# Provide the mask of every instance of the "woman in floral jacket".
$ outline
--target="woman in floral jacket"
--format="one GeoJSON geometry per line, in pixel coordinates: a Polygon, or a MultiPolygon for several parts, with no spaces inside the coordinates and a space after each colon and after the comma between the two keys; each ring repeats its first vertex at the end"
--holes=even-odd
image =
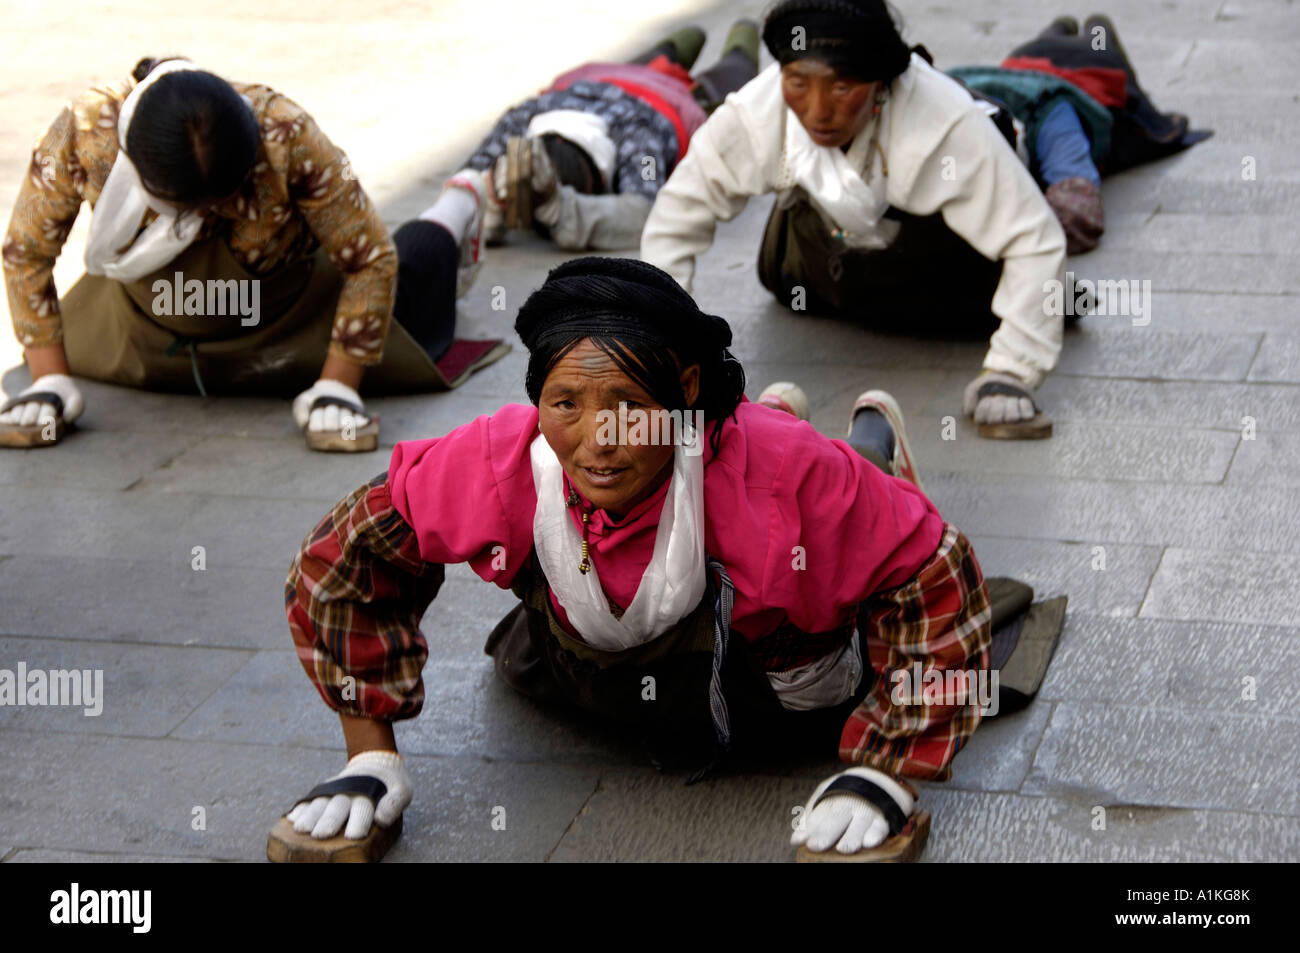
{"type": "Polygon", "coordinates": [[[302,392],[294,402],[294,417],[316,450],[370,450],[377,444],[377,422],[365,415],[357,392],[364,370],[383,364],[382,385],[389,390],[428,390],[449,386],[432,353],[391,324],[399,267],[397,249],[345,156],[300,106],[266,86],[229,82],[183,59],[143,60],[129,83],[89,91],[64,108],[40,141],[19,192],[2,252],[14,334],[26,353],[34,384],[0,409],[0,447],[54,444],[85,406],[71,375],[151,389],[235,392],[302,392]],[[93,209],[84,276],[60,302],[51,272],[83,202],[93,209]]]}

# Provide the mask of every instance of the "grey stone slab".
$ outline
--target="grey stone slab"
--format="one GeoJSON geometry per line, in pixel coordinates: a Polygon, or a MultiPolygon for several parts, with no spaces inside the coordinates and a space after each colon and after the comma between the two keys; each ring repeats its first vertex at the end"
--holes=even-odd
{"type": "MultiPolygon", "coordinates": [[[[424,669],[425,702],[420,716],[396,723],[398,749],[412,754],[449,756],[472,755],[496,760],[559,763],[642,763],[641,751],[592,720],[540,707],[498,682],[488,656],[473,663],[430,661],[424,669]]],[[[292,652],[270,651],[257,654],[171,733],[175,738],[336,749],[343,743],[337,716],[323,703],[292,652]]]]}
{"type": "Polygon", "coordinates": [[[1100,705],[1072,702],[1058,702],[1022,791],[1028,794],[1086,796],[1100,804],[1111,803],[1227,810],[1300,816],[1300,790],[1295,786],[1294,765],[1300,754],[1300,723],[1296,719],[1250,715],[1160,710],[1130,705],[1100,705]]]}
{"type": "MultiPolygon", "coordinates": [[[[1185,429],[1218,429],[1242,434],[1251,417],[1260,440],[1267,431],[1300,431],[1300,390],[1293,385],[1123,380],[1056,375],[1047,378],[1035,398],[1056,422],[1071,421],[1185,429]]],[[[947,407],[937,395],[931,407],[947,407]]]]}
{"type": "Polygon", "coordinates": [[[239,497],[257,497],[265,499],[318,500],[323,503],[322,514],[335,502],[388,468],[391,446],[381,445],[376,452],[330,454],[327,463],[321,463],[322,454],[308,449],[304,443],[219,437],[208,437],[171,461],[169,466],[146,475],[138,488],[147,492],[173,492],[206,496],[239,497]]]}
{"type": "Polygon", "coordinates": [[[329,511],[329,505],[318,501],[271,500],[184,494],[110,493],[67,489],[60,492],[56,519],[50,520],[48,495],[38,487],[13,487],[6,490],[6,519],[0,527],[0,555],[113,556],[126,559],[189,560],[194,546],[205,546],[208,566],[259,566],[285,570],[307,534],[329,511]]]}
{"type": "Polygon", "coordinates": [[[671,862],[694,861],[733,862],[787,862],[793,860],[794,850],[789,843],[796,808],[802,808],[816,784],[804,779],[746,776],[718,777],[687,787],[679,775],[660,775],[650,770],[605,771],[599,786],[549,858],[557,862],[671,862]]]}
{"type": "Polygon", "coordinates": [[[0,484],[34,486],[46,489],[68,487],[102,490],[122,490],[137,484],[150,473],[165,467],[195,444],[200,438],[186,434],[125,434],[118,432],[101,432],[80,428],[55,447],[21,451],[9,450],[0,455],[0,484]]]}
{"type": "MultiPolygon", "coordinates": [[[[77,425],[86,437],[95,434],[102,443],[103,435],[113,435],[120,441],[123,434],[153,435],[159,445],[166,438],[210,436],[246,437],[250,436],[295,438],[296,434],[288,398],[230,396],[204,398],[196,395],[152,392],[77,378],[77,384],[85,399],[86,408],[77,425]]],[[[24,364],[3,371],[0,381],[7,392],[16,393],[30,384],[30,374],[24,364]]],[[[128,442],[124,446],[149,446],[150,441],[128,442]]],[[[81,441],[70,440],[61,447],[71,448],[81,441]]]]}
{"type": "MultiPolygon", "coordinates": [[[[323,703],[293,652],[271,650],[244,657],[239,670],[203,698],[171,732],[171,737],[192,741],[216,741],[303,748],[342,749],[343,737],[337,715],[323,703]]],[[[286,647],[292,647],[286,627],[284,642],[286,647]]]]}
{"type": "MultiPolygon", "coordinates": [[[[16,753],[1,759],[0,839],[30,848],[81,853],[134,853],[196,858],[256,861],[264,859],[267,831],[296,797],[343,766],[342,748],[331,751],[215,743],[79,737],[2,730],[0,749],[16,753]],[[205,808],[206,830],[193,830],[194,807],[205,808]],[[67,766],[76,764],[76,784],[67,784],[67,766]]],[[[391,860],[543,860],[596,785],[597,771],[577,767],[491,764],[477,759],[406,758],[414,783],[414,801],[405,814],[403,838],[390,854],[391,860]],[[491,829],[494,807],[505,808],[505,831],[491,829]]]]}
{"type": "Polygon", "coordinates": [[[1111,483],[1007,475],[995,478],[969,473],[932,472],[924,476],[927,493],[947,519],[969,535],[1017,536],[1075,541],[1105,540],[1116,543],[1217,549],[1230,539],[1232,547],[1254,552],[1291,553],[1295,551],[1294,531],[1286,516],[1294,510],[1294,490],[1269,487],[1244,489],[1220,486],[1111,483]]]}
{"type": "Polygon", "coordinates": [[[601,775],[596,769],[549,764],[489,763],[480,760],[412,757],[407,764],[413,778],[416,796],[406,814],[402,837],[385,860],[392,862],[538,862],[548,859],[573,820],[596,789],[601,775]]]}
{"type": "Polygon", "coordinates": [[[1250,624],[1300,626],[1300,612],[1293,595],[1300,590],[1300,568],[1292,559],[1279,559],[1275,554],[1259,554],[1241,551],[1217,552],[1172,548],[1167,550],[1151,582],[1151,588],[1140,614],[1145,617],[1210,620],[1250,624]]]}
{"type": "Polygon", "coordinates": [[[1035,749],[1039,744],[1051,710],[1048,704],[1032,704],[1021,711],[984,719],[964,747],[952,761],[952,776],[945,786],[957,789],[989,791],[1014,791],[1020,788],[1028,774],[1035,749]]]}
{"type": "MultiPolygon", "coordinates": [[[[1231,253],[1246,256],[1276,255],[1289,249],[1295,240],[1296,223],[1288,216],[1261,214],[1224,215],[1215,217],[1212,229],[1204,228],[1204,217],[1185,213],[1147,212],[1131,212],[1121,208],[1106,213],[1106,230],[1101,244],[1111,254],[1117,251],[1190,255],[1231,253]]],[[[1092,260],[1090,254],[1073,258],[1070,265],[1078,272],[1084,263],[1092,260]]],[[[1233,148],[1234,162],[1240,167],[1241,149],[1233,148]]],[[[1193,154],[1198,156],[1208,143],[1196,146],[1193,154]]],[[[1237,324],[1237,315],[1233,314],[1232,324],[1237,324]]],[[[1220,152],[1215,158],[1228,158],[1220,152]]]]}
{"type": "Polygon", "coordinates": [[[1132,327],[1130,318],[1100,318],[1088,316],[1081,319],[1081,327],[1066,337],[1058,369],[1059,373],[1095,377],[1123,377],[1143,379],[1218,381],[1243,381],[1259,346],[1259,335],[1239,334],[1169,334],[1151,327],[1132,327]],[[1092,331],[1092,324],[1101,321],[1131,325],[1125,333],[1092,331]]]}
{"type": "Polygon", "coordinates": [[[1254,363],[1250,368],[1249,379],[1253,381],[1279,381],[1291,383],[1300,383],[1300,337],[1287,337],[1271,334],[1266,334],[1254,363]]]}
{"type": "Polygon", "coordinates": [[[1132,426],[1097,425],[1072,419],[1055,423],[1052,439],[1031,441],[995,441],[979,438],[975,424],[960,416],[960,394],[954,395],[951,417],[955,428],[945,428],[946,421],[930,419],[929,426],[908,425],[908,434],[923,482],[928,469],[1050,476],[1081,479],[1159,482],[1164,483],[1220,483],[1226,474],[1240,435],[1216,430],[1166,429],[1132,426]]]}
{"type": "Polygon", "coordinates": [[[1067,543],[1052,540],[1020,539],[978,535],[971,538],[975,553],[985,576],[1009,576],[1033,586],[1037,601],[1063,595],[1069,598],[1069,613],[1087,613],[1116,618],[1137,616],[1162,551],[1159,547],[1096,542],[1067,543]]]}
{"type": "MultiPolygon", "coordinates": [[[[1296,291],[1296,276],[1300,271],[1300,256],[1293,254],[1254,254],[1177,251],[1168,252],[1128,249],[1108,245],[1103,238],[1100,248],[1083,256],[1071,259],[1067,270],[1073,273],[1076,280],[1122,280],[1133,283],[1130,287],[1130,306],[1136,308],[1133,297],[1137,288],[1145,295],[1148,281],[1152,292],[1163,290],[1206,293],[1280,294],[1296,291]]],[[[1159,318],[1154,306],[1149,315],[1153,323],[1159,318]]]]}
{"type": "Polygon", "coordinates": [[[1183,179],[1161,174],[1164,166],[1151,166],[1117,178],[1108,183],[1104,199],[1108,208],[1127,208],[1131,210],[1155,210],[1211,218],[1221,215],[1291,214],[1300,204],[1300,178],[1293,172],[1284,171],[1253,181],[1241,181],[1239,165],[1200,179],[1183,179]]]}
{"type": "Polygon", "coordinates": [[[1237,811],[1197,810],[1091,801],[1085,798],[1031,797],[946,790],[927,785],[921,801],[932,814],[931,835],[922,861],[995,863],[1062,862],[1151,863],[1293,862],[1300,857],[1300,829],[1293,819],[1237,811]],[[1094,830],[1095,807],[1105,807],[1105,830],[1094,830]]]}
{"type": "Polygon", "coordinates": [[[5,594],[5,611],[0,617],[0,633],[98,640],[242,648],[278,647],[287,644],[288,634],[283,602],[283,587],[290,560],[286,556],[283,569],[254,569],[210,564],[205,571],[194,571],[189,553],[165,563],[68,556],[11,556],[0,558],[0,592],[5,594]],[[68,578],[76,578],[76,585],[67,585],[68,578]]]}
{"type": "MultiPolygon", "coordinates": [[[[503,406],[511,401],[502,396],[453,393],[379,398],[367,401],[367,406],[375,409],[381,418],[381,439],[385,446],[408,440],[418,440],[442,436],[482,415],[493,415],[503,406]]],[[[390,450],[386,447],[380,451],[383,459],[381,468],[387,466],[390,450]]],[[[518,398],[514,402],[528,402],[523,390],[521,375],[518,398]]]]}
{"type": "Polygon", "coordinates": [[[449,575],[438,595],[426,612],[421,627],[429,643],[430,658],[437,661],[478,662],[486,658],[484,647],[488,636],[497,623],[520,602],[511,591],[502,589],[477,577],[464,563],[459,565],[470,574],[470,578],[449,575]]]}
{"type": "MultiPolygon", "coordinates": [[[[0,728],[20,728],[32,731],[160,737],[166,735],[207,697],[236,673],[247,659],[247,653],[229,650],[202,650],[160,646],[64,640],[0,637],[0,667],[16,675],[23,662],[29,675],[36,670],[77,670],[83,686],[76,705],[53,705],[56,692],[47,689],[46,706],[0,707],[0,728]],[[86,693],[93,683],[101,686],[94,704],[88,707],[86,693]]],[[[57,701],[68,702],[75,700],[70,696],[57,701]]]]}
{"type": "Polygon", "coordinates": [[[1300,86],[1300,67],[1284,54],[1286,33],[1269,40],[1257,37],[1238,39],[1207,38],[1197,44],[1186,65],[1188,69],[1198,75],[1216,77],[1221,89],[1249,91],[1261,87],[1275,89],[1294,89],[1300,86]]]}
{"type": "Polygon", "coordinates": [[[1227,479],[1229,485],[1252,485],[1295,486],[1300,485],[1300,435],[1293,433],[1256,433],[1253,438],[1241,440],[1227,479]]]}
{"type": "MultiPolygon", "coordinates": [[[[1193,622],[1151,619],[1123,620],[1071,612],[1036,703],[1065,701],[1115,706],[1139,705],[1193,715],[1292,718],[1300,703],[1300,689],[1292,675],[1300,661],[1300,633],[1293,629],[1237,623],[1193,622]],[[1253,679],[1254,698],[1244,697],[1247,677],[1253,679]]],[[[1264,750],[1256,743],[1250,750],[1264,750]]]]}
{"type": "Polygon", "coordinates": [[[255,861],[265,858],[266,835],[275,820],[305,790],[342,768],[342,749],[333,752],[214,743],[43,733],[0,729],[0,780],[4,781],[0,804],[0,840],[35,848],[84,852],[140,853],[255,861]],[[204,809],[205,830],[194,830],[196,806],[204,809]]]}

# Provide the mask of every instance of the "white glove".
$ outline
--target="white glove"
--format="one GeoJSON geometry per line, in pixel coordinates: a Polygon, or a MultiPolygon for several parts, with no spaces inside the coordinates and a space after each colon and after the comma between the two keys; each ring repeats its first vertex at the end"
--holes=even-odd
{"type": "Polygon", "coordinates": [[[824,780],[816,789],[806,805],[791,839],[792,846],[804,845],[811,851],[822,852],[834,844],[838,852],[848,854],[878,846],[889,834],[886,818],[872,803],[852,792],[835,792],[817,804],[818,799],[830,784],[838,778],[846,775],[859,777],[873,782],[886,791],[897,803],[904,816],[911,817],[915,801],[900,784],[882,772],[869,768],[852,768],[824,780]]]}
{"type": "Polygon", "coordinates": [[[364,406],[358,393],[350,387],[338,381],[329,379],[319,379],[312,387],[298,395],[293,402],[293,415],[299,429],[305,428],[311,431],[341,431],[351,423],[354,433],[369,423],[370,418],[354,414],[345,408],[333,405],[321,406],[312,411],[311,406],[320,397],[338,398],[360,407],[364,406]]]}
{"type": "Polygon", "coordinates": [[[369,833],[372,821],[386,828],[395,822],[412,799],[412,782],[399,753],[372,749],[352,757],[343,771],[327,780],[332,781],[343,777],[366,776],[381,780],[388,789],[377,805],[364,795],[336,794],[298,803],[286,816],[298,833],[310,833],[313,838],[324,839],[336,836],[342,828],[344,836],[351,839],[361,839],[369,833]]]}
{"type": "MultiPolygon", "coordinates": [[[[62,374],[48,374],[39,378],[30,386],[21,392],[18,396],[44,391],[57,393],[63,402],[63,419],[65,423],[73,423],[84,411],[84,399],[70,376],[62,374]]],[[[55,406],[41,401],[30,401],[17,405],[0,417],[0,425],[19,426],[29,426],[53,420],[56,416],[55,406]]],[[[0,401],[1,406],[7,401],[0,401]]]]}
{"type": "Polygon", "coordinates": [[[984,372],[969,383],[965,389],[963,401],[963,414],[969,417],[973,414],[976,424],[1015,423],[1032,419],[1038,411],[1029,395],[1031,389],[1018,378],[1007,374],[992,372],[984,372]],[[1013,387],[1023,392],[1024,396],[989,394],[982,398],[977,398],[978,389],[988,382],[996,382],[1013,387]]]}

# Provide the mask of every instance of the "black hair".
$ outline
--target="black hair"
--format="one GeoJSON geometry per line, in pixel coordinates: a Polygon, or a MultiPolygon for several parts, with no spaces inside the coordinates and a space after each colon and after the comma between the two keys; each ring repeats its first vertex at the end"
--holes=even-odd
{"type": "MultiPolygon", "coordinates": [[[[186,70],[163,75],[140,97],[124,143],[119,144],[134,164],[147,191],[187,209],[230,196],[246,181],[262,146],[258,122],[245,100],[229,83],[214,74],[202,71],[186,70]]],[[[139,81],[162,61],[146,59],[139,62],[133,74],[139,81]]]]}
{"type": "Polygon", "coordinates": [[[718,421],[709,442],[716,455],[725,418],[733,415],[744,394],[745,373],[728,348],[732,336],[726,320],[701,312],[692,298],[670,276],[651,265],[633,259],[590,257],[575,259],[551,271],[544,286],[533,293],[521,308],[515,327],[530,352],[525,387],[531,402],[538,404],[546,378],[557,363],[583,340],[589,340],[612,359],[618,368],[667,410],[702,411],[706,424],[718,421]],[[680,380],[682,369],[699,364],[699,389],[695,400],[688,405],[680,380]]]}
{"type": "Polygon", "coordinates": [[[551,160],[558,180],[561,184],[570,185],[578,192],[584,194],[604,194],[607,188],[597,167],[589,155],[577,145],[557,134],[549,133],[542,136],[542,142],[551,160]]]}

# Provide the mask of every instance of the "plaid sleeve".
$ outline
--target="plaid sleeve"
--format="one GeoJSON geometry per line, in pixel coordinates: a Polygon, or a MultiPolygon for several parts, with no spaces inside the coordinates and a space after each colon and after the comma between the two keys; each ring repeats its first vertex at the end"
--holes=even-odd
{"type": "Polygon", "coordinates": [[[983,716],[977,692],[942,695],[924,691],[927,671],[945,675],[945,684],[976,686],[979,672],[988,670],[991,614],[983,577],[968,540],[954,526],[946,525],[937,551],[912,580],[898,587],[875,594],[865,605],[860,625],[876,675],[875,685],[846,722],[841,738],[840,756],[844,761],[876,768],[896,776],[945,781],[951,774],[950,761],[974,731],[983,716]],[[922,684],[912,686],[917,672],[922,674],[922,684]]]}
{"type": "Polygon", "coordinates": [[[427,657],[427,644],[418,627],[421,617],[443,583],[444,567],[421,560],[416,535],[392,504],[386,472],[342,499],[306,538],[291,567],[284,591],[288,622],[301,664],[324,700],[333,710],[380,720],[398,720],[417,716],[424,700],[421,672],[427,657]]]}

